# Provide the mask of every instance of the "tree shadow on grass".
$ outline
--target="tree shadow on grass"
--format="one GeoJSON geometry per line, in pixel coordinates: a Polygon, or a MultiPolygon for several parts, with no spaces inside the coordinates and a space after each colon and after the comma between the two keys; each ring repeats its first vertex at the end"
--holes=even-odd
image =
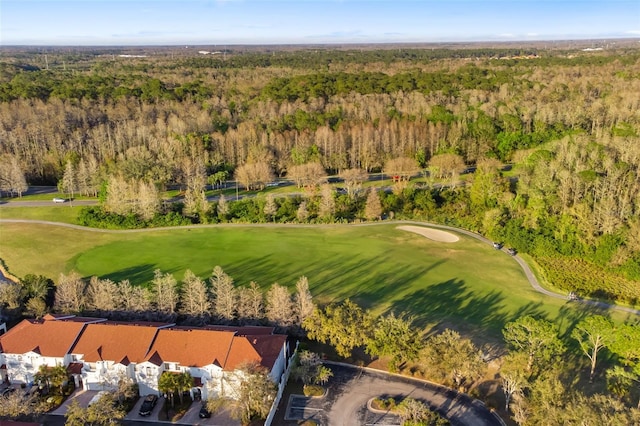
{"type": "MultiPolygon", "coordinates": [[[[126,268],[101,276],[100,279],[108,279],[117,282],[125,280],[129,280],[132,285],[144,285],[154,279],[154,271],[158,266],[151,264],[143,264],[137,266],[126,268]]],[[[169,271],[161,271],[165,273],[169,271]]]]}
{"type": "Polygon", "coordinates": [[[450,328],[449,323],[459,325],[463,334],[480,332],[489,334],[493,337],[500,337],[500,332],[504,325],[509,319],[509,315],[504,312],[504,297],[501,292],[493,290],[485,294],[476,294],[467,287],[463,280],[452,279],[414,292],[393,304],[392,310],[396,312],[412,312],[416,314],[415,321],[416,326],[423,328],[429,325],[445,323],[450,328]]]}

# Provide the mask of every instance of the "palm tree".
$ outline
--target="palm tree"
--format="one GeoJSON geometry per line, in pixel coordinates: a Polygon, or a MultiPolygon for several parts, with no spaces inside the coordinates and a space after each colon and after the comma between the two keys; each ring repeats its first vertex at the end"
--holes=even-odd
{"type": "Polygon", "coordinates": [[[174,393],[178,388],[178,384],[177,379],[178,375],[171,373],[167,372],[163,372],[160,377],[158,381],[158,389],[167,396],[170,400],[172,408],[174,405],[174,393]]]}
{"type": "Polygon", "coordinates": [[[176,386],[181,406],[183,402],[183,393],[189,391],[194,385],[194,381],[192,376],[188,372],[184,372],[177,375],[176,380],[176,386]]]}

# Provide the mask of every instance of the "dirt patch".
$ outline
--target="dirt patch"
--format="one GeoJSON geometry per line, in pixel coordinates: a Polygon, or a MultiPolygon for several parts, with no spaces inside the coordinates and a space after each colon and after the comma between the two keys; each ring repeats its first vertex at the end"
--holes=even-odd
{"type": "Polygon", "coordinates": [[[452,233],[446,231],[416,226],[399,226],[396,228],[401,230],[415,233],[423,236],[434,241],[451,243],[459,241],[459,237],[452,233]]]}

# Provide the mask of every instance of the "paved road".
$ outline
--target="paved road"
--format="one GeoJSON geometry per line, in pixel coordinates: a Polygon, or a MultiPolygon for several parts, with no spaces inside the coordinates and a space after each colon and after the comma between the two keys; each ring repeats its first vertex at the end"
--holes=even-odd
{"type": "Polygon", "coordinates": [[[296,410],[285,409],[288,400],[283,402],[279,408],[280,416],[276,417],[274,424],[282,426],[296,425],[298,420],[290,416],[297,413],[306,419],[311,418],[317,420],[321,425],[342,426],[365,425],[399,425],[399,420],[397,416],[386,413],[374,412],[368,409],[367,405],[370,400],[377,397],[411,397],[424,402],[444,417],[448,418],[453,426],[500,426],[504,423],[480,402],[450,389],[429,382],[387,373],[372,369],[362,368],[340,363],[326,362],[334,374],[327,386],[327,394],[321,398],[308,399],[307,407],[303,408],[305,400],[301,398],[296,401],[296,410]],[[290,417],[285,416],[285,410],[290,417]]]}

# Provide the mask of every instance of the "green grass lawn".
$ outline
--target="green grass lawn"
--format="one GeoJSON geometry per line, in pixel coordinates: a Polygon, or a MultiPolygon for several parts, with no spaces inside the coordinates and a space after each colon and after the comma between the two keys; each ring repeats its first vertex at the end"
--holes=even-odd
{"type": "Polygon", "coordinates": [[[545,316],[565,326],[583,315],[576,305],[541,295],[530,287],[518,265],[508,255],[465,235],[457,243],[439,243],[409,232],[397,230],[395,225],[314,227],[222,226],[112,233],[83,231],[54,226],[2,223],[0,255],[13,274],[20,276],[30,273],[43,274],[56,280],[59,273],[77,270],[86,277],[95,275],[117,281],[127,279],[137,284],[149,283],[156,268],[172,273],[179,281],[187,268],[204,278],[209,277],[214,266],[219,265],[242,286],[253,280],[265,288],[275,282],[293,288],[301,274],[308,277],[315,301],[323,303],[350,298],[377,313],[391,310],[397,313],[405,312],[414,317],[418,325],[425,326],[439,323],[471,334],[479,333],[497,339],[505,323],[527,313],[545,316]]]}
{"type": "Polygon", "coordinates": [[[58,204],[46,207],[42,206],[38,207],[4,207],[0,208],[0,218],[5,219],[21,219],[40,220],[58,222],[73,224],[77,224],[77,218],[82,206],[73,206],[69,203],[64,204],[58,204]]]}

